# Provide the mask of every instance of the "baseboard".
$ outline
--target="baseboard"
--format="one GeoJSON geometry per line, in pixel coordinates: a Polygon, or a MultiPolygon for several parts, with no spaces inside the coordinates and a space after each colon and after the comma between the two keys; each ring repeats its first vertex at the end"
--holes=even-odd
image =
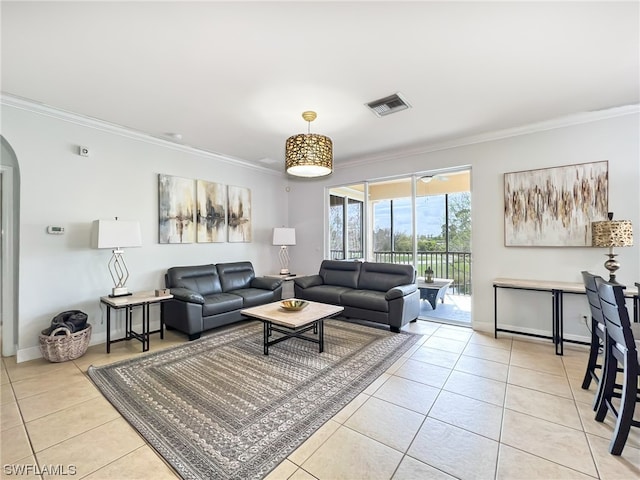
{"type": "MultiPolygon", "coordinates": [[[[36,359],[43,358],[39,346],[32,346],[16,350],[16,363],[19,363],[36,359]]],[[[89,346],[97,345],[106,343],[106,332],[100,332],[96,334],[92,332],[89,346]]],[[[124,336],[124,329],[111,330],[111,339],[117,339],[124,336]]],[[[139,333],[141,330],[141,325],[134,325],[133,329],[139,333]]],[[[155,327],[151,324],[151,329],[153,330],[160,327],[155,327]]]]}
{"type": "MultiPolygon", "coordinates": [[[[545,330],[525,327],[521,326],[504,324],[500,324],[499,328],[521,332],[525,334],[537,335],[541,335],[551,337],[552,333],[550,330],[545,330]]],[[[565,332],[563,335],[564,341],[568,340],[586,343],[590,343],[590,337],[582,335],[568,334],[565,332]]],[[[490,323],[483,324],[491,327],[489,331],[494,332],[494,324],[490,323]]],[[[499,332],[499,334],[512,334],[505,332],[499,332]]],[[[516,338],[518,334],[514,334],[514,338],[516,338]]],[[[475,330],[475,324],[474,327],[475,330]]]]}
{"type": "Polygon", "coordinates": [[[29,347],[22,349],[18,349],[16,355],[16,362],[19,363],[40,358],[42,358],[42,354],[41,354],[39,346],[29,347]]]}

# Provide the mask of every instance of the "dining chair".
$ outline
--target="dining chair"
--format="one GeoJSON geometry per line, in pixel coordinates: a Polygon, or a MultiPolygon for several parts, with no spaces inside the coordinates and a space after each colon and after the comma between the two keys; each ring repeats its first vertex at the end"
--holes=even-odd
{"type": "Polygon", "coordinates": [[[606,334],[605,331],[605,322],[602,315],[599,297],[595,279],[600,277],[594,275],[587,271],[581,271],[591,315],[591,338],[589,354],[586,370],[582,384],[582,389],[588,390],[593,379],[596,384],[596,393],[593,403],[593,410],[596,410],[600,400],[601,390],[599,386],[602,373],[602,364],[598,362],[600,350],[604,348],[606,334]]]}
{"type": "Polygon", "coordinates": [[[601,399],[596,411],[596,421],[603,422],[609,410],[616,418],[616,424],[609,447],[609,452],[614,455],[620,455],[624,448],[631,426],[640,427],[640,421],[633,419],[635,406],[639,398],[638,380],[640,375],[640,367],[636,345],[625,301],[622,285],[608,283],[598,276],[595,280],[598,290],[602,315],[605,321],[605,329],[606,335],[604,357],[604,372],[600,383],[602,391],[601,399]],[[615,396],[615,382],[619,364],[622,368],[622,390],[620,396],[620,406],[617,410],[612,401],[615,396]]]}
{"type": "Polygon", "coordinates": [[[635,282],[635,286],[637,291],[633,298],[634,312],[634,322],[640,322],[640,282],[635,282]]]}

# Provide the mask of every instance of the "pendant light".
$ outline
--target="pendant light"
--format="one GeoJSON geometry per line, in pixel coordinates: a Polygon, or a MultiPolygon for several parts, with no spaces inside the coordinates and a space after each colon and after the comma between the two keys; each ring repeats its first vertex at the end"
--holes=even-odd
{"type": "Polygon", "coordinates": [[[332,140],[326,136],[310,133],[310,123],[317,118],[316,112],[310,111],[306,111],[302,113],[303,119],[309,123],[308,129],[308,133],[295,135],[288,138],[286,142],[286,172],[291,175],[302,177],[318,177],[327,175],[332,173],[333,154],[332,151],[332,140]]]}

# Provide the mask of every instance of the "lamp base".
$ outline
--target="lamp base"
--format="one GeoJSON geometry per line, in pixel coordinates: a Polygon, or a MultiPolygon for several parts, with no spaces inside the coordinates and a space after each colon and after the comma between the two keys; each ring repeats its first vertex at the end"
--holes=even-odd
{"type": "Polygon", "coordinates": [[[287,246],[282,245],[279,252],[279,257],[281,265],[280,275],[289,275],[289,271],[288,267],[289,261],[289,256],[287,246]]]}
{"type": "Polygon", "coordinates": [[[132,293],[128,291],[128,287],[113,287],[112,292],[109,296],[111,298],[132,295],[132,293]]]}
{"type": "Polygon", "coordinates": [[[619,284],[616,280],[616,276],[615,272],[620,268],[620,264],[616,259],[617,254],[613,253],[613,248],[611,248],[609,253],[604,255],[608,257],[608,259],[603,266],[608,270],[610,274],[608,282],[614,284],[619,284]]]}

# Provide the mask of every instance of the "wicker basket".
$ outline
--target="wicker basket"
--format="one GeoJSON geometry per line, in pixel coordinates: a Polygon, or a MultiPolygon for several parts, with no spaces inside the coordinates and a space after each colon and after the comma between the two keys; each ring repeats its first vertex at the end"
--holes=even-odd
{"type": "Polygon", "coordinates": [[[70,333],[69,329],[63,327],[55,329],[50,335],[39,335],[40,350],[44,358],[51,362],[62,362],[75,359],[81,357],[87,350],[91,336],[92,327],[88,323],[86,328],[76,333],[70,333]],[[64,331],[66,335],[55,335],[60,331],[64,331]]]}

